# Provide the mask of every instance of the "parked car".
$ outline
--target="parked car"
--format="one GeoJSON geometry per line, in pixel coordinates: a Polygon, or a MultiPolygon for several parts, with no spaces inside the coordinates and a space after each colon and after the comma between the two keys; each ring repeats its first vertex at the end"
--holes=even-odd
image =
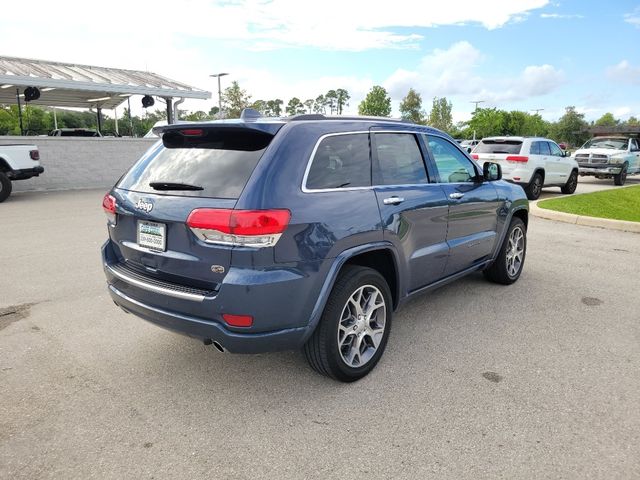
{"type": "Polygon", "coordinates": [[[598,178],[613,178],[614,184],[620,186],[624,184],[628,175],[640,174],[640,144],[636,138],[610,136],[612,137],[596,137],[588,141],[573,154],[579,166],[579,172],[581,176],[594,176],[598,178]]]}
{"type": "Polygon", "coordinates": [[[474,148],[472,157],[482,162],[487,161],[499,163],[502,168],[503,178],[523,186],[529,200],[535,200],[539,198],[543,187],[557,186],[561,188],[562,193],[571,194],[575,192],[578,181],[578,164],[553,141],[549,139],[536,137],[526,137],[507,136],[485,138],[474,148]]]}
{"type": "Polygon", "coordinates": [[[100,137],[102,136],[98,130],[82,128],[62,128],[53,130],[49,134],[49,136],[74,137],[100,137]]]}
{"type": "Polygon", "coordinates": [[[480,141],[481,140],[472,139],[474,140],[462,140],[460,143],[462,148],[467,150],[466,151],[469,153],[473,152],[472,151],[475,147],[480,141]]]}
{"type": "Polygon", "coordinates": [[[23,180],[38,176],[45,171],[39,162],[40,156],[38,146],[26,144],[8,144],[6,145],[0,145],[0,203],[6,200],[10,195],[12,191],[12,181],[23,180]]]}
{"type": "Polygon", "coordinates": [[[249,353],[302,348],[310,365],[318,372],[342,381],[355,381],[373,369],[385,349],[395,311],[409,298],[479,270],[496,283],[511,284],[519,278],[525,261],[528,202],[521,188],[502,181],[499,165],[487,163],[481,168],[444,132],[411,123],[362,117],[328,117],[308,114],[287,119],[263,119],[255,112],[237,120],[163,126],[156,131],[163,139],[146,153],[104,197],[103,205],[108,221],[108,239],[102,248],[102,260],[112,300],[123,309],[162,327],[198,338],[222,351],[249,353]]]}

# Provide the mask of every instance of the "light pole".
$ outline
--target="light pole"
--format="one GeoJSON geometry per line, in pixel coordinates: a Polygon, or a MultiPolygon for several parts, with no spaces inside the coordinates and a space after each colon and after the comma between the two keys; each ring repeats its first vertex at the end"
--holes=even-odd
{"type": "Polygon", "coordinates": [[[478,100],[476,101],[470,101],[470,103],[474,103],[475,105],[474,113],[478,108],[478,104],[486,102],[483,100],[478,100]]]}
{"type": "Polygon", "coordinates": [[[216,73],[218,74],[213,74],[209,76],[212,77],[217,77],[218,83],[218,105],[219,107],[218,118],[222,118],[221,115],[222,115],[221,100],[221,77],[224,76],[229,75],[229,73],[216,73]]]}
{"type": "MultiPolygon", "coordinates": [[[[477,113],[478,108],[478,104],[486,102],[483,100],[478,100],[476,101],[472,101],[469,103],[474,103],[475,105],[474,114],[477,113]]],[[[476,138],[476,132],[474,129],[473,135],[473,139],[475,142],[476,138]]]]}

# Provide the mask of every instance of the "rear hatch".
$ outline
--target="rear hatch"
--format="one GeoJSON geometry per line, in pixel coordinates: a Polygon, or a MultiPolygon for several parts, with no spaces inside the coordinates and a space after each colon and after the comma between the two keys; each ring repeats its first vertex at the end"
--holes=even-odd
{"type": "Polygon", "coordinates": [[[480,141],[473,151],[472,157],[477,160],[482,164],[486,162],[500,163],[503,174],[508,175],[520,165],[529,159],[521,152],[523,141],[519,139],[505,138],[488,138],[480,141]]]}
{"type": "Polygon", "coordinates": [[[224,217],[234,209],[238,199],[257,164],[281,125],[275,124],[212,124],[206,126],[181,124],[165,127],[158,132],[162,135],[163,144],[149,151],[118,183],[111,193],[115,201],[115,223],[110,226],[110,235],[120,267],[151,278],[199,289],[216,290],[229,268],[233,243],[224,241],[210,242],[210,238],[203,234],[202,216],[193,211],[209,213],[205,221],[209,222],[212,212],[221,225],[230,220],[224,217]]]}

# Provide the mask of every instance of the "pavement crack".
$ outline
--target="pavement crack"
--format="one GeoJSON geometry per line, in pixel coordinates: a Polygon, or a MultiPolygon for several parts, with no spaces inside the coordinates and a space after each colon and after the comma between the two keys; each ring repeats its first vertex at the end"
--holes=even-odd
{"type": "Polygon", "coordinates": [[[0,309],[0,330],[2,330],[10,325],[15,322],[25,318],[29,316],[30,310],[32,306],[36,305],[36,303],[26,303],[22,304],[6,307],[0,309]]]}

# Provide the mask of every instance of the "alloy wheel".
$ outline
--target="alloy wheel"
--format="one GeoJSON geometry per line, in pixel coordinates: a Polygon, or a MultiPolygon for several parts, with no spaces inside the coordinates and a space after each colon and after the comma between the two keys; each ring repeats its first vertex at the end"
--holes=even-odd
{"type": "Polygon", "coordinates": [[[508,240],[508,246],[506,254],[506,262],[507,272],[510,277],[513,278],[518,274],[522,266],[524,258],[524,233],[521,227],[518,226],[512,230],[508,240]]]}
{"type": "Polygon", "coordinates": [[[386,325],[386,304],[382,292],[376,287],[372,285],[365,285],[360,287],[350,296],[342,310],[337,334],[338,346],[342,360],[350,367],[355,368],[361,367],[370,361],[376,352],[384,336],[386,325]]]}

